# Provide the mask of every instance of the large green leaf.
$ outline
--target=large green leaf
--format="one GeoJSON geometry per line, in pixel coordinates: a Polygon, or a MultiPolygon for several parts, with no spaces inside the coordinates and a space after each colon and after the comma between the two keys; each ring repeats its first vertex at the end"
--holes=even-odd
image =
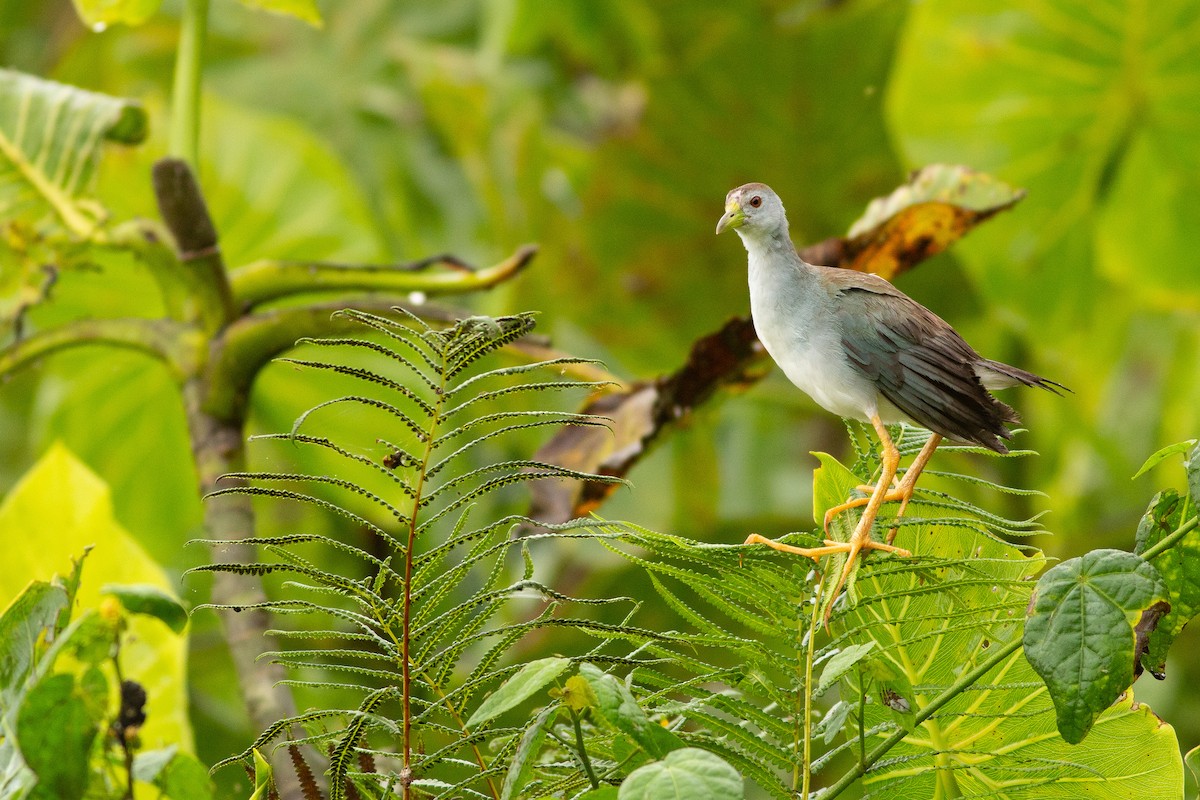
{"type": "Polygon", "coordinates": [[[1072,303],[1089,303],[1097,293],[1076,291],[1081,280],[1095,279],[1087,259],[1076,257],[1051,265],[1047,258],[1081,245],[1094,248],[1105,274],[1134,292],[1155,292],[1165,298],[1200,292],[1195,271],[1189,267],[1190,234],[1200,222],[1200,210],[1190,200],[1200,189],[1200,156],[1193,144],[1200,135],[1200,112],[1191,89],[1200,78],[1200,8],[1190,0],[1079,2],[1075,0],[1026,0],[981,6],[972,0],[938,0],[915,6],[904,34],[888,99],[889,122],[908,158],[916,163],[952,159],[1002,176],[1030,190],[1023,214],[975,237],[964,247],[985,288],[999,300],[1050,310],[1063,299],[1058,289],[1072,288],[1072,303]],[[1038,280],[1011,283],[1013,261],[1038,280]]]}
{"type": "MultiPolygon", "coordinates": [[[[15,487],[0,506],[0,541],[4,542],[5,568],[0,577],[0,603],[18,594],[31,578],[65,571],[86,547],[95,545],[88,556],[76,600],[84,608],[95,608],[100,601],[100,586],[107,582],[154,585],[168,593],[173,585],[162,570],[115,520],[107,486],[63,447],[55,445],[15,487]]],[[[148,741],[177,743],[188,752],[192,746],[185,681],[186,667],[186,642],[157,622],[135,616],[129,620],[129,634],[122,643],[122,665],[125,677],[140,682],[154,701],[142,734],[148,741]]]]}
{"type": "MultiPolygon", "coordinates": [[[[183,546],[202,521],[201,506],[196,491],[195,469],[189,457],[189,437],[177,386],[161,365],[139,354],[84,348],[48,359],[34,400],[42,411],[31,441],[38,447],[46,450],[59,441],[104,478],[112,497],[116,516],[153,558],[170,569],[181,570],[205,558],[204,551],[183,546]]],[[[119,301],[112,282],[86,280],[83,285],[93,289],[108,307],[119,301]]],[[[129,282],[115,281],[131,301],[147,300],[129,282]]],[[[59,286],[54,305],[62,304],[67,286],[59,286]]]]}
{"type": "Polygon", "coordinates": [[[43,301],[59,274],[88,264],[90,255],[83,239],[103,237],[97,230],[104,221],[104,211],[86,196],[105,139],[133,144],[145,137],[146,115],[134,102],[87,91],[9,70],[0,70],[0,328],[18,322],[27,309],[43,301]]]}
{"type": "MultiPolygon", "coordinates": [[[[1019,649],[983,675],[970,690],[957,695],[897,745],[863,779],[872,796],[904,799],[985,796],[992,798],[1115,798],[1127,795],[1177,797],[1182,789],[1182,768],[1173,730],[1130,697],[1102,713],[1086,743],[1071,746],[1057,733],[1053,701],[1019,649]]],[[[1030,579],[1045,564],[1041,554],[1030,557],[989,536],[958,526],[928,524],[901,528],[897,543],[914,551],[911,559],[891,559],[859,571],[859,604],[833,619],[839,645],[874,642],[873,658],[907,680],[913,690],[913,712],[919,712],[968,670],[984,662],[990,653],[1019,637],[1032,586],[1030,579]]],[[[899,723],[877,683],[870,682],[864,720],[870,737],[887,735],[899,723]]],[[[853,674],[847,678],[843,697],[858,697],[853,674]]]]}
{"type": "Polygon", "coordinates": [[[146,135],[146,116],[141,107],[133,102],[72,87],[9,70],[0,70],[0,218],[44,221],[52,216],[78,237],[91,236],[101,219],[94,206],[80,200],[91,178],[104,140],[132,143],[140,142],[146,135]]]}
{"type": "Polygon", "coordinates": [[[1045,573],[1036,586],[1024,632],[1024,649],[1031,665],[1045,680],[1056,707],[1059,731],[1067,741],[1075,745],[1084,738],[1097,716],[1131,685],[1148,636],[1167,609],[1167,589],[1155,567],[1137,555],[1119,550],[1101,549],[1059,564],[1045,573]]]}
{"type": "Polygon", "coordinates": [[[368,261],[380,258],[379,236],[371,214],[350,174],[318,133],[290,120],[209,98],[206,103],[207,118],[202,150],[212,171],[204,177],[204,187],[228,266],[233,268],[256,258],[315,260],[368,261]]]}

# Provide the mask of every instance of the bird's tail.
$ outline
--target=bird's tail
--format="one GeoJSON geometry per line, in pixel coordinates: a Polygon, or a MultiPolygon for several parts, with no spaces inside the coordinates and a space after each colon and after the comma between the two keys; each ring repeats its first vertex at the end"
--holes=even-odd
{"type": "Polygon", "coordinates": [[[1043,389],[1061,395],[1063,391],[1071,392],[1069,388],[1057,382],[1042,377],[1035,374],[995,360],[982,359],[974,365],[976,374],[988,390],[1008,388],[1020,384],[1043,389]]]}

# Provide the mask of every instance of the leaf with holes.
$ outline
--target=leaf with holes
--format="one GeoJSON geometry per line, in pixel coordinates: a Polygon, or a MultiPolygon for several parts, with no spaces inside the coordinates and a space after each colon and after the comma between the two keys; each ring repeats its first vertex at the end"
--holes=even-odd
{"type": "MultiPolygon", "coordinates": [[[[1160,574],[1167,588],[1170,610],[1150,634],[1147,651],[1141,655],[1141,664],[1157,678],[1162,679],[1165,675],[1167,653],[1174,640],[1188,623],[1200,612],[1200,528],[1194,528],[1171,547],[1154,558],[1151,562],[1160,574]]],[[[1153,498],[1138,527],[1134,552],[1140,555],[1180,527],[1184,521],[1185,512],[1192,516],[1196,515],[1196,507],[1189,499],[1173,490],[1164,490],[1153,498]]]]}
{"type": "Polygon", "coordinates": [[[1168,607],[1166,586],[1155,567],[1135,554],[1102,548],[1058,565],[1041,576],[1031,600],[1024,635],[1024,650],[1031,665],[1045,681],[1055,705],[1059,730],[1065,740],[1073,744],[1082,741],[1098,715],[1130,687],[1148,636],[1168,607]]]}
{"type": "Polygon", "coordinates": [[[890,280],[924,260],[943,251],[977,225],[1000,212],[1011,208],[1025,196],[1024,190],[1015,189],[989,175],[961,166],[941,164],[931,164],[914,173],[908,182],[886,196],[872,200],[863,216],[851,226],[839,266],[880,275],[890,280]]]}

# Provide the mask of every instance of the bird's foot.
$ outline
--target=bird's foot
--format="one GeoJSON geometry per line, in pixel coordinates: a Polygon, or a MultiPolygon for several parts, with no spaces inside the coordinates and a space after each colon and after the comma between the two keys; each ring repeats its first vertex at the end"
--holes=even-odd
{"type": "MultiPolygon", "coordinates": [[[[823,521],[823,530],[828,537],[830,530],[830,524],[836,516],[848,510],[868,505],[871,501],[877,487],[863,485],[855,487],[857,491],[864,492],[867,496],[853,499],[831,508],[826,511],[823,521]]],[[[898,518],[902,516],[913,495],[913,486],[902,483],[898,486],[885,492],[880,502],[900,502],[901,506],[896,516],[898,518]]],[[[886,540],[889,544],[894,540],[897,530],[894,526],[890,530],[886,540]]]]}
{"type": "MultiPolygon", "coordinates": [[[[849,542],[843,542],[831,539],[824,539],[824,546],[808,548],[791,545],[773,540],[756,533],[749,535],[743,544],[760,544],[782,552],[805,556],[819,562],[821,558],[834,554],[851,552],[853,545],[849,542]]],[[[858,547],[862,550],[878,549],[899,554],[905,556],[911,555],[908,551],[890,544],[869,540],[858,547]]]]}
{"type": "Polygon", "coordinates": [[[779,551],[808,557],[819,563],[821,558],[840,553],[847,554],[846,562],[825,614],[825,622],[827,627],[833,604],[852,571],[857,556],[862,552],[872,550],[880,550],[904,557],[910,557],[912,552],[888,543],[876,541],[870,538],[870,525],[864,526],[860,525],[848,543],[826,538],[823,546],[808,548],[791,545],[772,540],[756,533],[748,536],[743,544],[760,544],[779,551]]]}
{"type": "Polygon", "coordinates": [[[846,561],[826,608],[824,620],[827,629],[833,606],[854,569],[856,559],[860,552],[872,550],[880,550],[904,557],[912,556],[909,550],[897,547],[888,542],[879,542],[871,538],[871,531],[874,519],[864,515],[852,535],[849,542],[843,543],[844,549],[840,551],[847,553],[846,561]]]}

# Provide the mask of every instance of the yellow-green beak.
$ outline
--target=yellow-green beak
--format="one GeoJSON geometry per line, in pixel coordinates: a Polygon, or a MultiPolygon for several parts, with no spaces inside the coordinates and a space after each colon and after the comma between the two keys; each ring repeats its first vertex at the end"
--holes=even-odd
{"type": "Polygon", "coordinates": [[[718,235],[728,228],[732,228],[736,229],[742,225],[745,219],[745,215],[739,204],[735,200],[726,204],[725,213],[720,219],[716,227],[716,234],[718,235]]]}

